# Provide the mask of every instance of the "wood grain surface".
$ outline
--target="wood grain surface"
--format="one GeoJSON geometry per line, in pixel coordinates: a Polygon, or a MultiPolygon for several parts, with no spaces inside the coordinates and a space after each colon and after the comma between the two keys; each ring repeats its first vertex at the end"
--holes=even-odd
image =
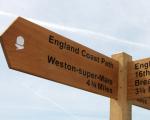
{"type": "Polygon", "coordinates": [[[25,18],[18,17],[10,27],[6,31],[1,37],[3,50],[9,66],[12,69],[33,75],[60,83],[91,92],[101,95],[113,98],[117,98],[118,66],[118,62],[102,54],[92,50],[84,46],[69,39],[49,30],[42,27],[29,21],[24,19],[25,18]]]}
{"type": "Polygon", "coordinates": [[[150,97],[150,58],[145,58],[145,59],[134,61],[129,63],[128,66],[128,99],[131,100],[136,100],[137,98],[141,98],[150,97]]]}

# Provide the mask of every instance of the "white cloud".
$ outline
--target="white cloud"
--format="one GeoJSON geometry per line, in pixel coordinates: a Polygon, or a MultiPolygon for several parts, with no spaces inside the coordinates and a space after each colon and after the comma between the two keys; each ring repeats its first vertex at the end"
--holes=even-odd
{"type": "Polygon", "coordinates": [[[10,1],[9,5],[8,2],[4,0],[0,0],[0,10],[12,13],[30,18],[38,19],[39,20],[53,23],[65,26],[70,26],[72,27],[85,29],[96,32],[106,34],[110,36],[114,36],[122,40],[126,40],[126,39],[131,41],[138,42],[138,41],[142,43],[149,43],[149,36],[150,38],[149,32],[150,32],[149,28],[150,18],[149,16],[150,12],[149,1],[147,0],[142,1],[138,0],[132,0],[128,1],[122,0],[123,1],[117,0],[112,0],[114,1],[107,0],[103,1],[95,0],[62,0],[64,1],[56,0],[55,1],[49,0],[45,0],[41,1],[31,0],[22,1],[16,0],[10,1]]]}

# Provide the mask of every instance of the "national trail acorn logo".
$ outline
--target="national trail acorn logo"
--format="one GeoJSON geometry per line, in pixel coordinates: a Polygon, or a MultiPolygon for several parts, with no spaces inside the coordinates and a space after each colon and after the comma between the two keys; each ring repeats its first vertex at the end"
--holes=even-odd
{"type": "Polygon", "coordinates": [[[22,36],[18,36],[16,39],[16,44],[15,42],[16,50],[20,50],[24,49],[24,38],[22,36]]]}

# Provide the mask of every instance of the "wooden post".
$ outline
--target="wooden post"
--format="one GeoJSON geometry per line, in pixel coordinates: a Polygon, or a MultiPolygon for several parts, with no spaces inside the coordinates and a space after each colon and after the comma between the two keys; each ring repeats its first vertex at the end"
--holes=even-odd
{"type": "Polygon", "coordinates": [[[120,54],[116,54],[112,55],[112,59],[113,58],[119,62],[119,72],[118,89],[118,98],[117,100],[113,99],[110,100],[110,120],[131,120],[132,118],[131,119],[132,113],[132,106],[127,99],[127,63],[130,61],[132,61],[132,57],[129,55],[125,53],[118,53],[120,54]]]}

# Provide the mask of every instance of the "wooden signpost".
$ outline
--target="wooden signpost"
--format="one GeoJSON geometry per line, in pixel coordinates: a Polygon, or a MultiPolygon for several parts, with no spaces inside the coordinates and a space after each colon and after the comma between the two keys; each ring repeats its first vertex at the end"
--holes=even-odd
{"type": "Polygon", "coordinates": [[[6,31],[1,37],[3,50],[5,54],[8,64],[10,68],[37,76],[60,83],[82,89],[91,92],[113,98],[117,99],[117,93],[118,69],[118,65],[117,61],[113,60],[113,59],[92,50],[82,45],[72,41],[71,40],[37,25],[26,20],[20,17],[6,30],[6,31]]]}
{"type": "Polygon", "coordinates": [[[148,59],[144,59],[130,62],[128,66],[128,99],[133,100],[138,99],[136,98],[141,98],[150,97],[150,58],[146,58],[148,59]]]}
{"type": "Polygon", "coordinates": [[[150,110],[150,58],[145,59],[141,60],[133,61],[131,56],[125,53],[116,54],[112,56],[112,58],[106,56],[102,54],[92,50],[82,45],[60,35],[56,33],[39,26],[24,19],[19,16],[14,22],[4,33],[1,37],[1,41],[4,53],[8,64],[10,68],[15,70],[24,72],[33,75],[37,76],[60,83],[84,90],[101,95],[106,96],[111,98],[110,107],[110,120],[131,120],[132,116],[132,105],[136,105],[150,110]]]}
{"type": "Polygon", "coordinates": [[[127,68],[126,70],[129,61],[132,61],[132,57],[129,55],[125,53],[122,53],[118,54],[114,54],[112,57],[119,62],[119,71],[118,88],[118,98],[117,100],[111,99],[110,102],[110,120],[131,120],[132,116],[132,105],[129,100],[128,102],[127,95],[127,68]]]}

